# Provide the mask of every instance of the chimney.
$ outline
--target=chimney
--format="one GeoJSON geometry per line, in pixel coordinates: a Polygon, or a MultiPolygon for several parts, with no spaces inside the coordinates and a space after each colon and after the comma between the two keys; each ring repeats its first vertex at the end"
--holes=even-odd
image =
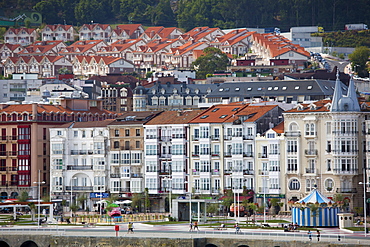
{"type": "Polygon", "coordinates": [[[32,113],[33,119],[37,119],[37,108],[38,104],[36,103],[32,103],[32,113]]]}

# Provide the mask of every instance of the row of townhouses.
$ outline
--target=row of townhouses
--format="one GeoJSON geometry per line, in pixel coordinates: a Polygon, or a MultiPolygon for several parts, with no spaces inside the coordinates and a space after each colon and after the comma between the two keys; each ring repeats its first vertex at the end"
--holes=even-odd
{"type": "MultiPolygon", "coordinates": [[[[23,57],[30,57],[61,56],[65,58],[63,66],[76,75],[105,75],[111,71],[100,67],[99,62],[91,61],[90,56],[104,56],[120,58],[122,63],[131,63],[136,70],[145,72],[153,70],[158,70],[178,68],[187,69],[192,68],[192,62],[202,55],[205,48],[210,47],[215,47],[220,49],[229,56],[245,56],[254,60],[250,64],[263,66],[283,64],[288,72],[292,70],[303,68],[305,63],[310,57],[309,53],[303,48],[298,45],[294,44],[283,36],[271,33],[261,34],[254,32],[250,32],[246,29],[238,29],[226,32],[218,28],[200,27],[195,28],[186,33],[182,33],[176,28],[150,27],[138,37],[126,39],[119,39],[113,42],[107,42],[104,38],[82,39],[73,43],[68,46],[63,40],[51,40],[35,41],[25,47],[18,44],[4,43],[0,48],[3,70],[5,76],[15,73],[31,72],[38,73],[40,77],[55,76],[58,72],[58,66],[50,73],[45,73],[42,68],[46,66],[42,58],[33,58],[33,60],[23,57]],[[85,67],[86,73],[81,74],[81,66],[85,67]]],[[[121,69],[120,73],[129,72],[121,69]]]]}
{"type": "MultiPolygon", "coordinates": [[[[230,190],[234,192],[252,191],[250,200],[261,202],[261,197],[278,198],[288,206],[288,202],[300,199],[316,187],[325,195],[332,198],[339,193],[349,202],[349,208],[360,206],[363,198],[358,196],[361,189],[358,182],[367,180],[367,166],[368,132],[370,124],[368,120],[368,105],[364,103],[359,104],[352,80],[347,90],[337,77],[333,97],[306,104],[301,103],[289,109],[276,102],[247,103],[241,102],[214,105],[205,110],[179,111],[152,111],[126,112],[119,116],[112,115],[107,112],[84,112],[67,109],[81,107],[82,101],[68,101],[62,106],[32,105],[32,110],[20,107],[5,106],[0,113],[2,129],[0,167],[0,189],[2,198],[13,198],[26,189],[35,199],[37,189],[33,182],[37,180],[38,169],[42,172],[42,180],[46,182],[42,187],[42,193],[58,200],[87,195],[90,209],[102,198],[113,194],[123,198],[131,198],[133,193],[141,193],[147,188],[151,198],[160,199],[166,197],[170,191],[174,194],[183,195],[190,192],[196,195],[219,196],[230,190]]],[[[157,204],[152,205],[152,211],[164,210],[157,204]]]]}

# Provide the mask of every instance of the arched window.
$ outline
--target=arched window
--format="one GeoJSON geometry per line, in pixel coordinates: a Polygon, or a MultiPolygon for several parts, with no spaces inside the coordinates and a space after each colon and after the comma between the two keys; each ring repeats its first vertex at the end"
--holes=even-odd
{"type": "Polygon", "coordinates": [[[289,183],[289,189],[292,190],[300,190],[300,183],[298,179],[291,179],[289,183]]]}

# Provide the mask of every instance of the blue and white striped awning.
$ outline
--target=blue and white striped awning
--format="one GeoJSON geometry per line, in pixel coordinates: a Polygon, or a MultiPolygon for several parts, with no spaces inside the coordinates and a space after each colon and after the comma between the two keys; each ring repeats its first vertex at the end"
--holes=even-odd
{"type": "Polygon", "coordinates": [[[316,189],[314,189],[311,193],[304,198],[299,201],[298,202],[298,203],[302,203],[303,202],[307,204],[308,203],[316,203],[316,202],[320,204],[323,203],[327,203],[331,202],[332,204],[336,203],[323,195],[316,189]]]}

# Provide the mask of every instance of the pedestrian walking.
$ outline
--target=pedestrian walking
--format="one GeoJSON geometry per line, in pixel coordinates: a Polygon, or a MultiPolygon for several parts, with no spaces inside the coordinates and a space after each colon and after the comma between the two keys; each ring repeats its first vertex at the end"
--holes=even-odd
{"type": "Polygon", "coordinates": [[[320,232],[321,231],[317,230],[317,240],[319,243],[320,239],[320,232]]]}
{"type": "Polygon", "coordinates": [[[189,224],[189,232],[192,232],[193,230],[193,223],[191,221],[189,224]]]}
{"type": "Polygon", "coordinates": [[[240,232],[240,227],[237,222],[234,226],[235,228],[235,234],[241,233],[240,232]]]}
{"type": "Polygon", "coordinates": [[[197,232],[198,230],[199,232],[198,223],[196,220],[194,223],[194,232],[197,228],[197,232]]]}
{"type": "Polygon", "coordinates": [[[312,241],[312,234],[310,230],[309,230],[307,234],[308,234],[309,241],[312,241]]]}
{"type": "Polygon", "coordinates": [[[134,223],[130,222],[128,224],[128,229],[127,233],[134,233],[133,228],[133,224],[134,223]]]}

